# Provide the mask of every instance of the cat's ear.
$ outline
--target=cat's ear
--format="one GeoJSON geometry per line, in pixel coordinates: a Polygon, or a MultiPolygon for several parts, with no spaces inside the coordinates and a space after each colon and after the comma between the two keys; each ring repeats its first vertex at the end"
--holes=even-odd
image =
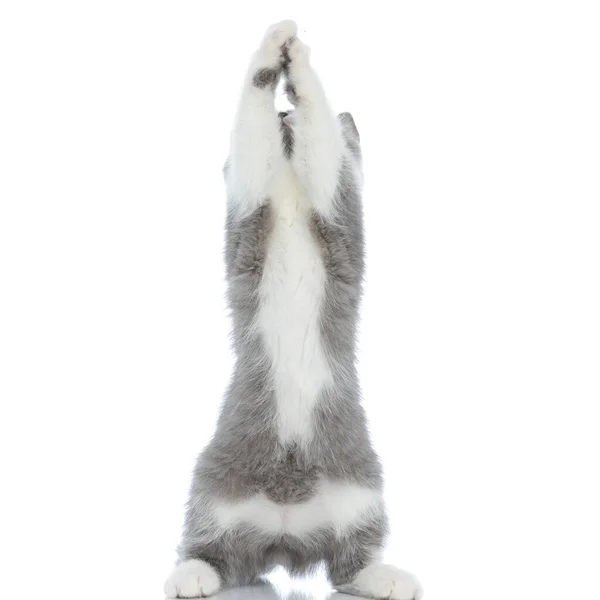
{"type": "Polygon", "coordinates": [[[360,135],[357,128],[354,120],[350,112],[342,112],[337,117],[341,124],[343,129],[347,136],[351,139],[355,139],[356,141],[360,141],[360,135]]]}

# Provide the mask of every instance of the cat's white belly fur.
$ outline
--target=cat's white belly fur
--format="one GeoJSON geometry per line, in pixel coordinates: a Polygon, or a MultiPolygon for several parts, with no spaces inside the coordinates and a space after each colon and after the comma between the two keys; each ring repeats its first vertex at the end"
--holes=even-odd
{"type": "Polygon", "coordinates": [[[296,441],[300,443],[308,441],[311,436],[311,412],[321,390],[332,382],[332,375],[323,350],[320,333],[320,312],[325,290],[326,274],[319,249],[310,231],[310,208],[296,177],[290,169],[283,172],[272,185],[269,194],[274,213],[274,223],[266,255],[260,291],[260,307],[258,321],[271,362],[278,413],[278,435],[282,442],[296,441]]]}
{"type": "Polygon", "coordinates": [[[214,516],[220,528],[230,529],[237,524],[249,524],[266,533],[285,533],[299,537],[323,527],[332,527],[340,533],[350,526],[359,522],[374,511],[382,511],[382,498],[378,491],[352,484],[322,480],[319,483],[315,496],[304,502],[293,504],[277,504],[261,493],[245,500],[233,503],[221,503],[214,508],[214,516]]]}

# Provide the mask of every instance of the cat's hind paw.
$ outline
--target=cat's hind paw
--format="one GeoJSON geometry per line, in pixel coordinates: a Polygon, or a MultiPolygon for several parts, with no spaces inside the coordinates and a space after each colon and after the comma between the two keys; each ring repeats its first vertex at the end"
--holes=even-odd
{"type": "Polygon", "coordinates": [[[378,563],[371,565],[360,571],[351,583],[335,586],[338,591],[370,598],[392,600],[421,600],[423,596],[423,589],[416,577],[412,574],[392,566],[378,563]]]}
{"type": "Polygon", "coordinates": [[[176,566],[165,583],[164,590],[167,598],[203,598],[212,595],[218,591],[221,584],[219,576],[215,569],[205,562],[200,560],[193,559],[182,562],[176,566]]]}

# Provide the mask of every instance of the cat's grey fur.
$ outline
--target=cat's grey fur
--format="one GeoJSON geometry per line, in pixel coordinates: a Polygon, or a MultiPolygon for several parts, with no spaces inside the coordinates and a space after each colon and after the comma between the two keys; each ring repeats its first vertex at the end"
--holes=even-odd
{"type": "MultiPolygon", "coordinates": [[[[313,497],[319,477],[355,484],[378,491],[382,488],[382,469],[369,437],[356,368],[356,336],[365,263],[361,185],[355,168],[361,161],[360,140],[354,120],[348,112],[338,117],[347,151],[340,167],[334,199],[335,217],[329,219],[313,211],[310,228],[326,270],[325,294],[320,317],[320,336],[335,383],[323,391],[312,413],[313,436],[307,444],[281,443],[277,436],[276,403],[269,359],[260,330],[255,325],[259,308],[259,289],[274,219],[271,199],[265,198],[259,207],[242,217],[231,207],[226,219],[225,258],[229,305],[233,322],[232,341],[236,359],[232,380],[226,392],[214,436],[196,462],[185,521],[184,534],[178,551],[180,560],[199,559],[214,567],[226,586],[253,581],[277,564],[285,565],[292,573],[303,573],[324,562],[333,584],[349,583],[358,572],[373,561],[374,554],[383,546],[387,531],[387,519],[383,507],[346,530],[341,537],[325,526],[300,539],[287,534],[269,534],[245,523],[220,534],[208,508],[211,501],[239,501],[260,493],[279,504],[300,503],[313,497]]],[[[290,59],[283,45],[281,62],[275,75],[272,68],[260,68],[251,79],[256,87],[274,86],[282,74],[288,75],[288,94],[293,105],[303,102],[288,71],[290,59]]],[[[287,113],[280,113],[281,145],[288,161],[295,151],[293,129],[286,121],[287,113]]],[[[230,167],[226,162],[225,178],[230,167]]]]}

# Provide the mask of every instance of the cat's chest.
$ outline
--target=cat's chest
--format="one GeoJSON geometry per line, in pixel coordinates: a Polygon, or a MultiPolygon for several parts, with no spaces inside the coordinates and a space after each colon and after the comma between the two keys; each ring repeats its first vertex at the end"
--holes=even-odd
{"type": "Polygon", "coordinates": [[[313,230],[313,219],[311,207],[294,175],[284,173],[274,181],[269,194],[273,221],[267,247],[261,288],[263,301],[269,303],[272,309],[294,315],[305,320],[311,316],[316,306],[322,299],[326,276],[320,249],[313,230]]]}
{"type": "Polygon", "coordinates": [[[262,289],[265,294],[273,293],[281,298],[279,309],[286,311],[297,312],[299,317],[303,317],[307,304],[312,306],[319,300],[324,284],[325,273],[321,253],[312,229],[310,211],[303,203],[302,199],[292,195],[284,198],[273,199],[273,220],[270,238],[268,242],[262,285],[262,289]]]}
{"type": "Polygon", "coordinates": [[[321,307],[325,296],[326,272],[318,243],[313,233],[311,211],[304,198],[288,188],[286,192],[272,197],[273,221],[267,248],[260,289],[259,323],[271,363],[278,410],[278,430],[281,441],[307,441],[312,435],[311,412],[322,388],[331,381],[331,372],[321,345],[320,322],[321,307]]]}

